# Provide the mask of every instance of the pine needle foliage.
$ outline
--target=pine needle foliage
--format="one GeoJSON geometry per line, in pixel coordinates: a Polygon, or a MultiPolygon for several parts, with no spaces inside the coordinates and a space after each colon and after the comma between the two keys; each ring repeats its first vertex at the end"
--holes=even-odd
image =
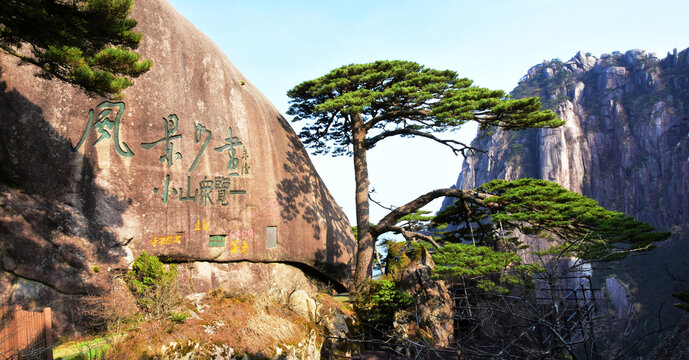
{"type": "Polygon", "coordinates": [[[483,207],[473,203],[468,203],[460,201],[456,201],[453,205],[447,207],[438,212],[429,226],[437,231],[441,236],[438,241],[442,243],[470,243],[476,245],[481,245],[495,248],[500,234],[494,225],[490,220],[491,213],[491,209],[487,207],[483,207]],[[446,230],[449,225],[454,225],[455,230],[446,230]]]}
{"type": "Polygon", "coordinates": [[[417,210],[416,212],[408,214],[398,219],[398,224],[408,229],[413,230],[424,228],[427,228],[430,223],[435,217],[434,215],[431,215],[431,211],[417,210]]]}
{"type": "MultiPolygon", "coordinates": [[[[651,249],[653,243],[667,239],[671,233],[655,231],[651,225],[634,219],[622,213],[605,209],[594,200],[563,188],[556,183],[537,179],[521,179],[513,181],[494,180],[480,187],[479,191],[495,194],[487,202],[488,207],[482,208],[473,205],[468,211],[463,204],[457,204],[444,210],[435,219],[436,223],[453,223],[461,225],[470,224],[472,233],[481,239],[494,237],[497,226],[503,231],[503,236],[511,235],[513,231],[518,229],[521,233],[549,238],[558,239],[555,246],[543,253],[548,253],[575,257],[585,260],[605,261],[621,258],[634,251],[641,251],[651,249]],[[465,221],[470,212],[472,217],[469,222],[465,221]]],[[[453,232],[445,235],[444,240],[452,242],[465,239],[468,231],[464,228],[459,232],[453,232]]]]}
{"type": "Polygon", "coordinates": [[[370,134],[366,141],[367,150],[374,147],[377,142],[391,136],[425,137],[433,132],[455,130],[468,121],[477,121],[483,130],[496,125],[507,130],[517,130],[535,127],[557,127],[563,123],[552,111],[541,111],[541,103],[537,98],[513,99],[500,90],[493,90],[472,86],[472,80],[459,77],[456,72],[449,70],[435,70],[410,61],[395,60],[342,66],[317,79],[306,81],[289,90],[287,94],[292,99],[287,113],[294,116],[293,121],[314,120],[303,128],[299,135],[302,141],[317,154],[350,155],[352,116],[361,116],[366,123],[370,134]]]}
{"type": "Polygon", "coordinates": [[[513,284],[530,285],[530,274],[543,270],[536,264],[522,264],[519,256],[513,252],[496,251],[486,246],[476,246],[472,244],[448,243],[434,253],[432,257],[436,265],[434,272],[439,279],[454,281],[462,280],[467,285],[474,285],[480,289],[500,293],[508,293],[508,288],[504,284],[513,284]]]}
{"type": "Polygon", "coordinates": [[[152,67],[152,60],[141,60],[140,55],[132,50],[137,49],[142,38],[142,34],[132,31],[138,22],[128,17],[132,6],[132,0],[3,0],[0,15],[0,50],[20,58],[20,64],[31,64],[39,67],[36,76],[47,79],[55,78],[77,86],[92,96],[104,96],[119,99],[123,98],[122,91],[133,84],[131,79],[140,76],[152,67]]]}

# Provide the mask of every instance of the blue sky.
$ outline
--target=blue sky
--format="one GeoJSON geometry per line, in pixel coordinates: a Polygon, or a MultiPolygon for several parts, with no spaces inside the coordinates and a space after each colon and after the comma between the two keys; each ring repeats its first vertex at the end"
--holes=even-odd
{"type": "MultiPolygon", "coordinates": [[[[547,59],[559,58],[567,61],[580,50],[596,55],[639,48],[656,53],[661,59],[674,48],[681,50],[689,47],[689,2],[678,0],[635,1],[544,0],[446,1],[355,1],[171,0],[171,4],[218,45],[246,78],[257,86],[283,114],[289,107],[286,92],[300,82],[318,77],[332,69],[346,64],[397,59],[415,61],[429,67],[455,70],[480,86],[511,91],[529,68],[547,59]]],[[[369,152],[369,172],[375,198],[389,205],[400,205],[427,191],[455,184],[463,158],[454,156],[448,149],[424,139],[388,139],[369,152]]],[[[320,175],[350,219],[354,223],[354,197],[353,166],[350,158],[312,157],[320,175]]],[[[469,142],[476,130],[469,128],[445,135],[469,142]]],[[[372,205],[372,221],[381,217],[387,212],[372,205]]],[[[435,201],[429,208],[436,211],[440,204],[435,201]]]]}

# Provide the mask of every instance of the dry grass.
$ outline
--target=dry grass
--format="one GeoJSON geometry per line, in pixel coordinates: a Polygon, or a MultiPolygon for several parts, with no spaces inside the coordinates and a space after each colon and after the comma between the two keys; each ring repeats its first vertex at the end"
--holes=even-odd
{"type": "Polygon", "coordinates": [[[290,311],[284,304],[275,303],[273,299],[244,295],[238,297],[230,295],[220,289],[207,293],[205,298],[195,304],[190,301],[185,302],[184,309],[192,315],[182,324],[175,324],[170,319],[152,320],[142,323],[121,342],[110,351],[109,358],[119,359],[142,358],[160,356],[173,345],[182,351],[193,351],[200,357],[211,354],[223,345],[232,348],[233,354],[252,354],[253,358],[273,358],[277,347],[286,345],[293,346],[305,339],[308,334],[318,330],[314,324],[290,311]]]}
{"type": "Polygon", "coordinates": [[[316,299],[320,303],[323,310],[332,311],[337,311],[342,312],[345,316],[350,317],[354,317],[355,313],[349,298],[348,296],[338,296],[337,298],[326,294],[319,294],[316,299]]]}
{"type": "Polygon", "coordinates": [[[256,311],[247,323],[247,327],[241,330],[242,336],[245,340],[249,348],[259,349],[267,343],[276,344],[296,344],[303,338],[306,331],[310,326],[300,317],[283,307],[273,307],[266,309],[255,309],[256,311]]]}

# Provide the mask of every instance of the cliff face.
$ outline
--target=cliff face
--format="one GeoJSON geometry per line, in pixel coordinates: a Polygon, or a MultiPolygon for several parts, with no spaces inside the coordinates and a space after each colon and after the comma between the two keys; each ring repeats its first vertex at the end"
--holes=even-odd
{"type": "Polygon", "coordinates": [[[477,140],[475,146],[488,150],[491,157],[475,156],[467,158],[456,186],[463,188],[473,188],[495,178],[512,179],[527,177],[541,178],[557,182],[569,189],[596,199],[603,207],[621,211],[666,230],[685,224],[689,218],[689,187],[686,180],[689,173],[689,59],[687,50],[669,55],[663,61],[635,49],[624,54],[602,55],[600,59],[580,53],[565,63],[557,61],[545,62],[530,69],[513,93],[515,97],[539,96],[546,107],[557,111],[566,123],[562,128],[511,132],[497,132],[493,136],[477,140]]]}
{"type": "MultiPolygon", "coordinates": [[[[566,123],[561,128],[510,132],[498,131],[490,137],[477,138],[472,145],[488,151],[488,155],[472,156],[466,159],[456,185],[460,188],[474,188],[493,179],[500,178],[509,180],[526,177],[547,179],[597,200],[603,207],[623,212],[656,226],[660,230],[673,231],[673,237],[648,254],[631,257],[615,264],[615,273],[598,272],[602,276],[613,276],[626,286],[630,303],[636,303],[637,315],[656,313],[663,302],[672,303],[671,293],[680,289],[689,281],[689,264],[686,260],[689,242],[689,133],[689,50],[673,53],[661,60],[638,49],[623,53],[605,54],[598,58],[581,52],[567,62],[555,60],[532,67],[512,93],[516,97],[540,96],[545,107],[557,111],[566,123]]],[[[664,311],[666,317],[680,316],[666,305],[664,311]]],[[[452,202],[446,198],[445,205],[452,202]]]]}

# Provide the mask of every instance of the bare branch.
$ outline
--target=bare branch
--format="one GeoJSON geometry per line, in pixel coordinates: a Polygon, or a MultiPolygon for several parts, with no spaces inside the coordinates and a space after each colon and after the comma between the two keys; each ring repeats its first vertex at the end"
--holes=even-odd
{"type": "Polygon", "coordinates": [[[472,155],[476,153],[487,153],[487,151],[476,148],[456,140],[448,139],[441,139],[431,134],[417,130],[402,128],[401,129],[389,130],[366,140],[365,142],[367,149],[371,148],[378,142],[386,138],[399,135],[406,135],[417,136],[427,138],[451,148],[455,156],[460,154],[465,157],[467,152],[470,152],[472,155]]]}
{"type": "Polygon", "coordinates": [[[375,189],[374,188],[373,190],[369,192],[369,200],[380,207],[389,211],[392,211],[396,208],[393,206],[386,206],[384,205],[380,202],[372,198],[371,193],[375,193],[375,189]]]}
{"type": "Polygon", "coordinates": [[[423,116],[421,117],[429,116],[431,112],[427,110],[405,110],[403,111],[399,110],[397,111],[389,111],[375,117],[366,122],[365,126],[367,131],[372,128],[378,123],[385,120],[399,118],[403,118],[413,116],[423,116]]]}
{"type": "Polygon", "coordinates": [[[396,232],[401,233],[408,242],[410,242],[418,238],[427,241],[433,245],[436,249],[440,249],[440,245],[434,240],[432,236],[417,232],[408,230],[402,227],[398,226],[391,226],[383,228],[377,228],[381,233],[390,232],[396,232]]]}

